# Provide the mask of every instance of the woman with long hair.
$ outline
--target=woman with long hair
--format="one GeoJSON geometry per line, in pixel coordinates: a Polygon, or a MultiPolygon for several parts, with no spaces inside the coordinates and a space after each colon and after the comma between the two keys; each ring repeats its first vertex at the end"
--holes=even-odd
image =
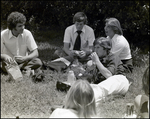
{"type": "Polygon", "coordinates": [[[89,118],[96,117],[96,111],[95,102],[94,93],[92,88],[87,80],[77,80],[71,87],[69,90],[67,94],[65,103],[64,108],[58,108],[53,111],[50,117],[51,118],[57,117],[66,118],[89,118]]]}

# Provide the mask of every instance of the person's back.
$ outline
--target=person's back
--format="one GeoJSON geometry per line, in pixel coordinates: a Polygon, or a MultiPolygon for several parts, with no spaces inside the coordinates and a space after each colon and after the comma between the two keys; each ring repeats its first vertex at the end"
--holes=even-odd
{"type": "Polygon", "coordinates": [[[111,40],[112,46],[111,51],[113,54],[117,54],[120,58],[121,60],[130,59],[132,58],[131,53],[130,47],[128,42],[124,36],[122,35],[115,34],[113,38],[111,40]]]}
{"type": "Polygon", "coordinates": [[[89,118],[96,117],[96,111],[95,102],[94,93],[92,88],[87,80],[82,80],[78,79],[80,80],[75,81],[72,85],[67,94],[64,107],[62,108],[55,109],[52,113],[50,117],[51,118],[57,117],[62,118],[89,118]]]}
{"type": "Polygon", "coordinates": [[[105,20],[106,24],[105,22],[105,28],[104,26],[105,33],[107,37],[107,40],[108,38],[111,42],[112,47],[111,52],[116,55],[118,55],[123,63],[124,67],[125,68],[127,72],[132,72],[133,68],[132,59],[131,50],[128,42],[124,36],[123,35],[122,29],[119,21],[115,18],[109,18],[105,20]]]}
{"type": "Polygon", "coordinates": [[[78,112],[72,109],[58,108],[57,109],[56,108],[52,114],[51,114],[50,118],[56,117],[54,118],[61,118],[59,117],[64,118],[79,118],[78,114],[76,113],[78,112]]]}

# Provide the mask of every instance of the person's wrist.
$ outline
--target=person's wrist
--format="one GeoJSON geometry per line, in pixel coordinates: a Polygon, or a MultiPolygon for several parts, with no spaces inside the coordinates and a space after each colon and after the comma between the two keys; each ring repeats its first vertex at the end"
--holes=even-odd
{"type": "Polygon", "coordinates": [[[100,63],[100,61],[99,60],[95,60],[94,62],[96,65],[100,63]]]}
{"type": "Polygon", "coordinates": [[[24,56],[24,61],[28,61],[34,59],[28,56],[24,56]]]}
{"type": "Polygon", "coordinates": [[[86,52],[85,51],[86,55],[90,55],[92,52],[92,50],[87,51],[86,52]]]}
{"type": "Polygon", "coordinates": [[[76,55],[75,50],[70,50],[69,55],[70,56],[75,56],[76,55]]]}

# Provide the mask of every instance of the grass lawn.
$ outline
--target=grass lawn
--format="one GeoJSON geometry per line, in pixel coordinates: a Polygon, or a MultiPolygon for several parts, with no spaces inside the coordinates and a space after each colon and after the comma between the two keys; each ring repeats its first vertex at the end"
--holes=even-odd
{"type": "MultiPolygon", "coordinates": [[[[66,94],[65,92],[61,92],[56,90],[56,81],[58,80],[62,81],[66,81],[67,73],[57,73],[56,71],[52,71],[47,69],[48,70],[43,70],[46,75],[46,80],[43,82],[39,82],[37,83],[33,82],[31,78],[24,77],[24,78],[25,79],[20,82],[9,81],[9,76],[7,75],[1,74],[1,118],[7,118],[19,116],[21,118],[47,118],[50,116],[51,112],[51,106],[56,105],[63,105],[66,94]]],[[[127,93],[124,97],[118,95],[114,96],[108,96],[104,101],[103,99],[97,107],[97,112],[98,116],[108,118],[120,118],[125,114],[126,108],[126,104],[130,102],[133,102],[135,97],[139,94],[143,94],[142,87],[142,82],[141,82],[143,74],[147,66],[147,65],[144,64],[139,67],[135,66],[132,74],[126,74],[130,77],[133,78],[134,82],[130,87],[128,92],[127,93]]],[[[54,45],[44,41],[43,42],[39,42],[37,43],[39,47],[40,59],[49,61],[52,57],[53,50],[58,46],[54,46],[54,45]]]]}

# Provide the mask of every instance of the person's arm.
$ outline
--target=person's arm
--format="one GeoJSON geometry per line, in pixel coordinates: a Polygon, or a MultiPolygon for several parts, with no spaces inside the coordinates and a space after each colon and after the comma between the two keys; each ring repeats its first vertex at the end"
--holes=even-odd
{"type": "Polygon", "coordinates": [[[94,61],[96,65],[102,75],[106,78],[110,77],[111,75],[112,77],[112,73],[103,65],[99,59],[99,58],[96,52],[93,52],[91,55],[91,57],[93,61],[93,63],[94,61]]]}
{"type": "Polygon", "coordinates": [[[32,51],[31,51],[29,55],[20,57],[16,57],[15,60],[20,63],[22,63],[22,62],[30,60],[39,56],[38,50],[36,49],[32,51]]]}
{"type": "Polygon", "coordinates": [[[1,60],[2,60],[8,63],[12,62],[13,60],[9,55],[5,54],[1,54],[1,60]]]}
{"type": "Polygon", "coordinates": [[[4,43],[5,45],[3,37],[3,32],[1,32],[1,60],[2,60],[8,63],[12,62],[13,60],[9,55],[5,54],[4,54],[3,50],[5,46],[4,43]]]}
{"type": "Polygon", "coordinates": [[[69,54],[74,54],[76,52],[73,50],[68,49],[71,48],[69,46],[71,45],[68,43],[64,43],[64,45],[63,50],[64,50],[66,54],[71,55],[69,54]]]}
{"type": "Polygon", "coordinates": [[[74,50],[70,50],[71,43],[70,45],[71,41],[71,31],[70,27],[67,27],[65,30],[64,36],[64,40],[63,43],[64,41],[64,45],[63,49],[66,54],[71,55],[75,53],[75,51],[74,50]]]}

